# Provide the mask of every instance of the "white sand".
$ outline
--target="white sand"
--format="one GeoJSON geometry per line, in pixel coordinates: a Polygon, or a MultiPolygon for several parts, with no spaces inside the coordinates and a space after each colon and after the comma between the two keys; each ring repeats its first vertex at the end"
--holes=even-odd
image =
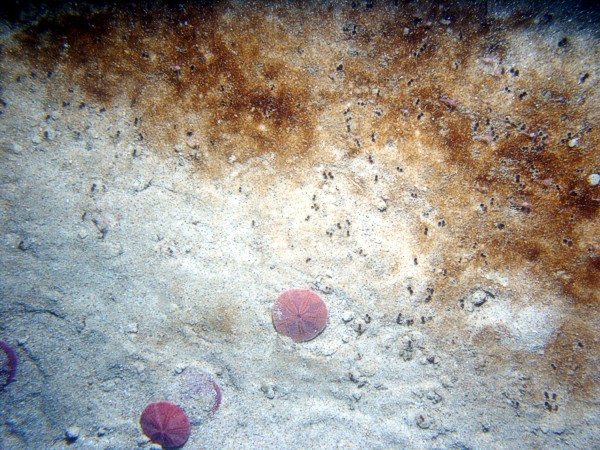
{"type": "Polygon", "coordinates": [[[33,34],[64,49],[57,62],[20,40],[18,31],[31,25],[6,20],[2,23],[0,182],[2,251],[0,336],[16,347],[20,361],[17,380],[0,393],[0,448],[150,449],[138,423],[141,412],[150,401],[175,400],[193,416],[192,434],[185,448],[375,448],[592,448],[600,446],[599,378],[598,188],[587,180],[599,171],[598,16],[574,7],[569,11],[525,7],[455,8],[446,16],[435,3],[370,8],[369,1],[316,6],[314,14],[296,7],[221,6],[211,27],[229,54],[218,70],[227,101],[239,102],[220,111],[219,87],[200,92],[189,62],[192,57],[197,73],[221,48],[199,33],[196,50],[184,49],[173,24],[156,14],[152,30],[118,29],[84,63],[77,59],[85,37],[33,34]],[[291,287],[311,288],[324,297],[330,312],[328,328],[312,342],[298,344],[275,333],[270,310],[279,293],[291,287]],[[185,395],[185,371],[212,374],[223,390],[223,405],[210,417],[207,399],[185,395]],[[276,94],[264,104],[254,98],[244,103],[262,84],[276,94]],[[99,97],[93,93],[91,84],[114,83],[115,91],[99,97]],[[147,48],[151,69],[127,59],[147,48]],[[182,70],[181,93],[169,73],[182,70]],[[67,428],[79,436],[68,446],[65,435],[67,428]]]}

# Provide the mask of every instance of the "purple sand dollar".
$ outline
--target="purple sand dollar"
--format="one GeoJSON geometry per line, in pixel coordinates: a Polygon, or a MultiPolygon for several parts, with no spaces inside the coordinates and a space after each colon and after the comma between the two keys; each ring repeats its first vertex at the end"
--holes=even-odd
{"type": "Polygon", "coordinates": [[[277,300],[273,309],[273,322],[276,329],[280,334],[287,336],[297,342],[303,342],[311,340],[323,331],[326,325],[328,317],[328,310],[322,298],[316,293],[307,289],[291,289],[282,293],[277,300]]]}
{"type": "Polygon", "coordinates": [[[163,401],[149,404],[142,413],[140,421],[144,434],[150,438],[153,442],[161,445],[166,448],[177,448],[183,446],[190,436],[191,431],[189,418],[185,412],[178,406],[170,402],[163,401]]]}

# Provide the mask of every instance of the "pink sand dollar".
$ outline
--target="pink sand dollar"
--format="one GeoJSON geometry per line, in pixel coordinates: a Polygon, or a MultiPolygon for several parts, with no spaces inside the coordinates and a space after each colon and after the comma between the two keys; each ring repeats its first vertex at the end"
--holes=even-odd
{"type": "Polygon", "coordinates": [[[273,309],[273,322],[276,329],[280,334],[287,336],[297,342],[304,342],[312,339],[322,332],[326,325],[328,316],[328,310],[322,298],[316,293],[307,289],[291,289],[282,293],[277,300],[273,309]]]}
{"type": "Polygon", "coordinates": [[[183,410],[178,406],[170,402],[162,401],[149,404],[143,412],[140,421],[144,434],[149,437],[152,441],[166,448],[178,448],[184,445],[190,436],[191,430],[189,418],[183,410]]]}

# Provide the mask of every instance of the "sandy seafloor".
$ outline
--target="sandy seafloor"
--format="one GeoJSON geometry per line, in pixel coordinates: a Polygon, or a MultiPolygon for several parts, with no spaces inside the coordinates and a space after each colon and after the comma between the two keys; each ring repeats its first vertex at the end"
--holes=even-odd
{"type": "Polygon", "coordinates": [[[600,251],[599,16],[589,3],[354,1],[301,3],[281,2],[176,5],[29,4],[3,9],[0,24],[0,200],[1,263],[0,336],[16,349],[20,362],[16,380],[0,392],[0,449],[122,449],[153,448],[139,426],[140,413],[149,402],[166,399],[180,404],[193,418],[189,449],[600,448],[600,251]],[[296,343],[274,332],[271,307],[283,289],[310,288],[322,295],[331,313],[326,331],[308,343],[296,343]],[[201,395],[202,373],[212,376],[224,391],[221,408],[210,416],[210,394],[201,395]]]}

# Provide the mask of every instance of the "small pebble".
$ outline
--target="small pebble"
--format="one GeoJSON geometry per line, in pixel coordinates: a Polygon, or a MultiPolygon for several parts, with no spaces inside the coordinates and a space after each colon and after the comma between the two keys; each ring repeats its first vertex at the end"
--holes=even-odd
{"type": "Polygon", "coordinates": [[[72,442],[76,441],[79,438],[81,431],[80,427],[76,426],[70,426],[72,427],[68,427],[65,431],[65,436],[67,440],[67,441],[72,442]]]}
{"type": "Polygon", "coordinates": [[[151,440],[144,435],[140,435],[140,436],[136,438],[136,442],[138,447],[140,447],[144,446],[149,443],[150,443],[149,447],[144,447],[146,450],[146,448],[151,449],[153,444],[149,441],[151,440]]]}
{"type": "Polygon", "coordinates": [[[439,403],[442,399],[441,396],[434,391],[428,391],[426,395],[426,398],[431,401],[435,404],[439,403]]]}
{"type": "Polygon", "coordinates": [[[383,212],[387,210],[388,206],[386,200],[382,198],[377,198],[379,199],[375,199],[375,205],[380,212],[383,212]]]}
{"type": "Polygon", "coordinates": [[[342,319],[344,323],[347,323],[353,320],[355,316],[353,311],[346,311],[342,313],[342,319]]]}
{"type": "Polygon", "coordinates": [[[261,388],[261,390],[268,399],[273,399],[275,396],[275,392],[273,387],[268,385],[262,385],[261,388]]]}
{"type": "Polygon", "coordinates": [[[130,323],[126,325],[126,330],[125,328],[126,333],[136,334],[137,333],[139,328],[138,323],[130,323]]]}
{"type": "Polygon", "coordinates": [[[89,231],[84,227],[80,227],[78,230],[78,237],[83,240],[84,239],[86,239],[89,235],[89,231]]]}
{"type": "Polygon", "coordinates": [[[578,144],[579,138],[573,138],[568,141],[568,146],[572,148],[577,146],[578,144]]]}
{"type": "Polygon", "coordinates": [[[486,301],[488,297],[487,293],[484,291],[478,290],[471,295],[469,301],[475,306],[479,306],[483,305],[486,301]]]}
{"type": "Polygon", "coordinates": [[[0,151],[13,154],[19,154],[23,151],[20,145],[16,143],[8,141],[4,141],[0,143],[0,151]]]}
{"type": "Polygon", "coordinates": [[[473,312],[476,307],[480,307],[484,304],[490,299],[494,299],[494,295],[491,293],[481,289],[480,289],[470,294],[470,295],[465,298],[466,302],[466,308],[469,312],[473,312]]]}
{"type": "Polygon", "coordinates": [[[420,415],[416,418],[416,423],[420,429],[428,429],[430,428],[432,424],[432,420],[426,416],[420,415]]]}
{"type": "Polygon", "coordinates": [[[593,186],[600,184],[600,174],[596,173],[589,175],[588,179],[589,183],[593,186]]]}
{"type": "Polygon", "coordinates": [[[175,373],[177,374],[181,374],[187,367],[188,366],[184,363],[180,363],[178,364],[177,364],[174,370],[175,373]]]}

